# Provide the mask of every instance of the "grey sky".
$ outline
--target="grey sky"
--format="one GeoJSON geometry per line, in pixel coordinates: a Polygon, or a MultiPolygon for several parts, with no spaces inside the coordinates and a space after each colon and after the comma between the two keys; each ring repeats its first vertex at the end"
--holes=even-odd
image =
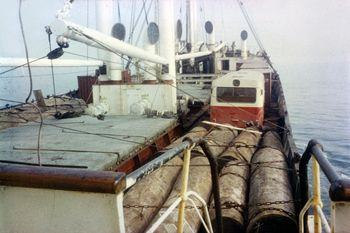
{"type": "MultiPolygon", "coordinates": [[[[337,0],[333,1],[325,0],[308,0],[304,1],[288,0],[245,0],[245,5],[266,48],[276,63],[312,61],[318,60],[325,61],[329,59],[335,60],[349,61],[350,48],[349,44],[350,34],[347,28],[350,21],[350,1],[337,0]]],[[[31,57],[41,56],[47,49],[47,39],[43,27],[51,22],[57,9],[61,8],[64,2],[63,0],[25,0],[23,6],[23,15],[31,57]]],[[[247,27],[235,0],[207,1],[199,1],[199,7],[204,10],[198,13],[200,25],[204,23],[204,18],[213,20],[218,39],[228,41],[239,40],[239,31],[247,27]]],[[[1,0],[0,17],[0,24],[2,35],[0,39],[0,52],[1,56],[19,57],[24,55],[22,41],[20,34],[17,11],[18,1],[1,0]]],[[[76,0],[71,15],[71,21],[86,24],[87,0],[76,0]]],[[[130,1],[120,0],[122,20],[128,26],[131,12],[130,1]]],[[[90,25],[94,25],[95,18],[94,13],[94,0],[89,0],[90,12],[90,25]]],[[[176,1],[177,8],[175,14],[176,18],[180,16],[180,7],[184,8],[184,1],[176,1]]],[[[252,48],[256,48],[255,42],[250,34],[248,45],[252,48]]],[[[76,44],[72,50],[80,50],[86,47],[76,44]]],[[[138,0],[138,10],[141,6],[142,1],[138,0]]],[[[203,31],[199,31],[199,35],[203,35],[203,31]]]]}

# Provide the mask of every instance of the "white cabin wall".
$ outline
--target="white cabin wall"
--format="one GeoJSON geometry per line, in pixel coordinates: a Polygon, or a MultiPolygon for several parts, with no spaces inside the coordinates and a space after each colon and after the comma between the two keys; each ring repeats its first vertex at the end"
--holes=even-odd
{"type": "Polygon", "coordinates": [[[168,104],[170,99],[171,101],[174,88],[170,85],[166,84],[137,84],[133,85],[93,85],[93,97],[94,105],[97,106],[101,104],[107,104],[109,109],[108,110],[107,115],[143,115],[145,109],[155,110],[159,113],[169,112],[173,112],[173,106],[168,104]],[[138,109],[137,113],[136,114],[135,109],[138,109]]]}
{"type": "Polygon", "coordinates": [[[1,233],[25,233],[29,232],[42,233],[60,233],[64,232],[85,233],[94,233],[98,232],[111,233],[115,233],[124,232],[123,209],[122,205],[123,193],[117,194],[110,194],[86,192],[55,190],[47,189],[27,188],[7,186],[0,186],[0,198],[1,202],[0,207],[0,225],[1,233]]]}

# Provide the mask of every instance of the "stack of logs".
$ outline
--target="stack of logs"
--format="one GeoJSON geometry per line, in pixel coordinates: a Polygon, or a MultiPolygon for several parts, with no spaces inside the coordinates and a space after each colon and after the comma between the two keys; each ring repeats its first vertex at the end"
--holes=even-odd
{"type": "MultiPolygon", "coordinates": [[[[295,214],[292,194],[283,149],[278,135],[272,132],[266,132],[260,144],[261,134],[248,131],[244,131],[238,135],[237,131],[221,128],[214,129],[209,132],[203,127],[196,127],[183,137],[204,137],[207,141],[211,152],[217,159],[221,170],[219,180],[222,213],[224,232],[246,232],[250,233],[257,232],[296,232],[295,214]]],[[[124,211],[126,232],[138,233],[146,231],[166,210],[178,197],[181,189],[181,177],[182,161],[181,156],[177,156],[155,171],[144,178],[133,186],[126,194],[124,200],[124,211]]],[[[212,192],[211,174],[209,163],[201,148],[197,146],[191,152],[190,172],[188,183],[188,191],[193,191],[199,194],[210,206],[210,215],[214,229],[216,225],[214,202],[209,200],[212,192]]],[[[191,207],[191,202],[186,202],[184,232],[198,232],[202,226],[195,209],[191,207]]],[[[178,209],[175,209],[158,228],[155,232],[177,232],[178,209]]],[[[196,206],[201,207],[200,201],[193,199],[196,206]]],[[[173,143],[170,148],[180,143],[182,138],[173,143]]],[[[255,127],[250,130],[257,130],[255,127]]]]}

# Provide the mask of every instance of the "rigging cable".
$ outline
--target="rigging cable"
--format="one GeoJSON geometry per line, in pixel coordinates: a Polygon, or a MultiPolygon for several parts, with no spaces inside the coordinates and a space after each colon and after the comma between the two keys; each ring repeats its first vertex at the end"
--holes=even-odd
{"type": "Polygon", "coordinates": [[[142,7],[145,14],[145,18],[147,25],[149,24],[148,17],[148,15],[146,11],[145,0],[143,0],[143,6],[142,7]]]}
{"type": "MultiPolygon", "coordinates": [[[[137,17],[134,26],[131,22],[130,27],[130,33],[128,38],[129,44],[131,41],[136,28],[137,23],[138,25],[138,21],[139,21],[143,11],[143,9],[141,9],[137,17]]],[[[133,9],[135,8],[132,8],[132,12],[134,11],[133,9]]],[[[147,0],[145,2],[146,4],[147,0]]]]}
{"type": "MultiPolygon", "coordinates": [[[[56,90],[55,81],[55,77],[54,73],[53,62],[51,58],[50,60],[50,64],[51,64],[50,66],[51,70],[52,82],[53,88],[54,102],[56,114],[57,114],[58,110],[57,109],[56,90]]],[[[45,27],[46,31],[47,35],[48,33],[48,39],[50,54],[52,51],[51,38],[52,32],[49,26],[47,26],[45,27]]]]}
{"type": "Polygon", "coordinates": [[[26,57],[28,70],[29,74],[29,78],[30,86],[28,95],[25,101],[26,102],[28,102],[31,96],[33,87],[32,76],[30,64],[29,59],[28,50],[25,36],[23,23],[22,20],[22,11],[21,13],[22,5],[22,0],[19,0],[19,4],[18,13],[20,25],[21,31],[22,36],[25,50],[26,57]]]}
{"type": "Polygon", "coordinates": [[[120,24],[121,22],[121,15],[120,8],[120,4],[119,0],[117,0],[117,4],[118,16],[118,20],[120,24]]]}
{"type": "Polygon", "coordinates": [[[278,75],[277,71],[274,67],[263,45],[257,33],[253,23],[246,10],[241,0],[236,0],[246,21],[257,43],[261,51],[263,56],[266,60],[273,71],[278,75]]]}
{"type": "MultiPolygon", "coordinates": [[[[91,1],[87,0],[87,4],[86,9],[87,7],[86,11],[87,10],[86,20],[87,28],[89,28],[90,24],[90,19],[89,21],[90,15],[90,6],[89,2],[91,1]]],[[[90,46],[86,45],[86,60],[88,60],[89,52],[89,47],[90,46]]],[[[89,68],[87,65],[86,70],[86,76],[90,75],[89,74],[89,68]]]]}
{"type": "Polygon", "coordinates": [[[12,71],[22,67],[27,66],[30,64],[45,58],[48,56],[46,55],[41,57],[40,57],[30,61],[14,67],[4,71],[0,73],[0,75],[3,75],[4,74],[12,71]]]}

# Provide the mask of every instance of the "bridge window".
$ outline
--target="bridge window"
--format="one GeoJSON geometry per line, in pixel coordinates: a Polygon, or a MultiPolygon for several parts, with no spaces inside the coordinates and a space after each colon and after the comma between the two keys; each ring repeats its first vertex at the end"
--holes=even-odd
{"type": "Polygon", "coordinates": [[[230,70],[229,60],[222,60],[222,70],[228,70],[226,71],[230,70]]]}
{"type": "Polygon", "coordinates": [[[254,88],[233,87],[217,87],[217,101],[220,102],[230,102],[249,103],[255,103],[256,101],[256,89],[254,88]]]}

